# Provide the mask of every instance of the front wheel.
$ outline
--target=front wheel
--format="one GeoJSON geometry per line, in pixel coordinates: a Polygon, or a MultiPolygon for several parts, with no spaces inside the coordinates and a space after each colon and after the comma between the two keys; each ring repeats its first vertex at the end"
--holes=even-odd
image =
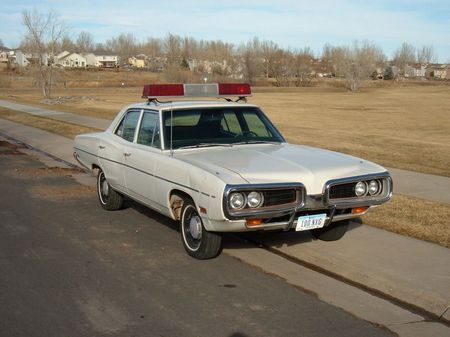
{"type": "Polygon", "coordinates": [[[349,220],[344,220],[340,221],[334,222],[329,225],[325,227],[311,230],[312,235],[318,239],[322,240],[323,241],[336,241],[342,238],[346,232],[348,228],[349,224],[349,220]]]}
{"type": "Polygon", "coordinates": [[[218,234],[207,231],[204,227],[203,222],[197,211],[193,201],[188,199],[183,204],[181,216],[181,234],[184,247],[188,254],[193,257],[200,260],[214,258],[221,252],[222,244],[222,237],[218,234]]]}
{"type": "Polygon", "coordinates": [[[97,178],[97,192],[99,200],[101,205],[104,209],[109,211],[118,210],[122,208],[123,200],[123,196],[111,188],[102,170],[99,170],[97,178]]]}

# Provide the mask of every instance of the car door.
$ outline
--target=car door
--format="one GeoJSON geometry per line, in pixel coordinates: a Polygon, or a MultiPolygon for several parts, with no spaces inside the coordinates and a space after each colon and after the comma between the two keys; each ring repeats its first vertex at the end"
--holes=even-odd
{"type": "Polygon", "coordinates": [[[155,178],[154,176],[155,164],[161,154],[161,145],[159,127],[159,116],[157,112],[149,110],[144,110],[136,137],[133,144],[127,144],[126,151],[124,172],[125,176],[125,180],[128,192],[133,198],[137,199],[154,208],[160,209],[160,205],[156,202],[155,187],[155,178]]]}
{"type": "Polygon", "coordinates": [[[124,165],[126,157],[127,144],[132,144],[140,117],[142,110],[140,109],[129,109],[124,115],[118,126],[113,133],[103,139],[99,146],[99,154],[101,166],[110,185],[114,188],[123,192],[127,192],[124,173],[124,165]]]}

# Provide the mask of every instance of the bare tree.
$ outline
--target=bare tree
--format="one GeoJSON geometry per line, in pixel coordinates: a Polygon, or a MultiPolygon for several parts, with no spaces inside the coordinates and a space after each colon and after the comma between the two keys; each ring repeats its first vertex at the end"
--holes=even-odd
{"type": "Polygon", "coordinates": [[[275,84],[278,86],[289,86],[294,76],[293,70],[294,66],[295,58],[292,52],[288,50],[278,49],[275,53],[273,62],[271,68],[272,76],[276,80],[275,84]]]}
{"type": "Polygon", "coordinates": [[[381,48],[372,43],[365,41],[361,45],[357,42],[354,43],[352,47],[336,47],[334,53],[336,72],[344,76],[346,81],[346,87],[352,91],[356,91],[360,89],[363,80],[367,79],[377,67],[381,67],[386,60],[381,48]]]}
{"type": "Polygon", "coordinates": [[[34,48],[34,44],[32,38],[31,40],[30,36],[25,36],[21,41],[19,45],[19,49],[24,52],[30,53],[33,52],[34,48]]]}
{"type": "Polygon", "coordinates": [[[263,41],[261,44],[261,55],[263,59],[263,63],[265,76],[266,78],[273,77],[274,77],[274,69],[276,61],[277,56],[279,56],[279,52],[278,54],[279,49],[278,45],[272,41],[263,41]]]}
{"type": "Polygon", "coordinates": [[[166,37],[163,42],[163,50],[167,59],[168,64],[172,65],[173,64],[177,64],[179,65],[181,61],[181,39],[179,36],[169,33],[166,37]]]}
{"type": "Polygon", "coordinates": [[[73,42],[69,35],[67,35],[67,34],[63,36],[60,43],[60,50],[72,52],[76,50],[77,48],[76,44],[73,42]]]}
{"type": "Polygon", "coordinates": [[[37,60],[35,65],[37,72],[36,79],[42,90],[44,97],[49,98],[51,97],[52,89],[54,82],[54,59],[59,43],[62,38],[66,28],[63,22],[60,21],[57,15],[51,12],[45,15],[39,13],[35,10],[31,12],[26,10],[22,12],[22,20],[27,32],[26,38],[30,43],[37,60]]]}
{"type": "Polygon", "coordinates": [[[117,53],[122,63],[128,62],[128,59],[136,54],[137,43],[134,35],[130,33],[127,34],[123,33],[116,37],[111,39],[106,42],[106,47],[117,53]]]}
{"type": "Polygon", "coordinates": [[[157,38],[148,38],[146,42],[142,44],[142,52],[148,56],[153,58],[162,56],[163,52],[162,51],[162,44],[161,39],[157,38]]]}
{"type": "Polygon", "coordinates": [[[424,46],[421,48],[417,50],[417,61],[422,64],[427,64],[431,63],[436,62],[437,58],[437,56],[432,45],[428,45],[430,46],[424,46]]]}
{"type": "Polygon", "coordinates": [[[81,31],[78,36],[76,43],[77,49],[82,52],[88,52],[93,50],[94,48],[94,42],[93,35],[90,33],[85,31],[81,31]]]}
{"type": "Polygon", "coordinates": [[[399,68],[400,69],[404,70],[405,66],[416,62],[416,54],[414,46],[406,42],[404,42],[401,47],[397,49],[394,53],[393,58],[393,64],[399,68]]]}
{"type": "Polygon", "coordinates": [[[254,38],[245,44],[241,45],[238,52],[241,65],[242,69],[241,70],[245,79],[250,83],[253,84],[258,76],[260,76],[263,72],[263,60],[261,56],[261,42],[256,38],[254,38]]]}
{"type": "Polygon", "coordinates": [[[295,86],[306,86],[310,85],[311,81],[310,75],[312,70],[312,62],[314,58],[313,52],[309,47],[305,47],[298,52],[294,55],[293,70],[294,75],[295,79],[295,86]]]}

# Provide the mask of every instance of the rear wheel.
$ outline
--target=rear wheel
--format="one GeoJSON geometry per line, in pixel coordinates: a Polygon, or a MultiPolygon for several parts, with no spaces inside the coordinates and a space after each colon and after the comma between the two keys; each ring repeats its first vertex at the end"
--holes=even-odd
{"type": "Polygon", "coordinates": [[[191,256],[198,259],[208,259],[213,258],[220,254],[222,246],[222,237],[218,234],[207,231],[204,227],[203,222],[197,211],[197,210],[192,200],[188,199],[184,201],[181,214],[181,234],[184,247],[187,253],[191,256]]]}
{"type": "Polygon", "coordinates": [[[322,240],[323,241],[336,241],[342,238],[346,232],[348,228],[349,224],[349,220],[344,220],[340,221],[334,222],[329,225],[325,227],[311,230],[312,235],[318,239],[322,240]]]}
{"type": "Polygon", "coordinates": [[[97,192],[101,206],[106,210],[112,211],[121,209],[123,204],[123,196],[111,188],[102,170],[99,170],[97,178],[97,192]]]}

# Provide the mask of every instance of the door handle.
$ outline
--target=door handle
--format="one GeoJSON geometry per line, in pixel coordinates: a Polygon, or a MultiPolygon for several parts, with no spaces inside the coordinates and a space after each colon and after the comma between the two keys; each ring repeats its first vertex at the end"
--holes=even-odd
{"type": "Polygon", "coordinates": [[[101,145],[97,146],[100,148],[98,149],[105,149],[105,146],[101,145]]]}
{"type": "Polygon", "coordinates": [[[127,152],[126,152],[124,153],[123,153],[125,157],[127,157],[131,156],[131,153],[127,152]]]}

